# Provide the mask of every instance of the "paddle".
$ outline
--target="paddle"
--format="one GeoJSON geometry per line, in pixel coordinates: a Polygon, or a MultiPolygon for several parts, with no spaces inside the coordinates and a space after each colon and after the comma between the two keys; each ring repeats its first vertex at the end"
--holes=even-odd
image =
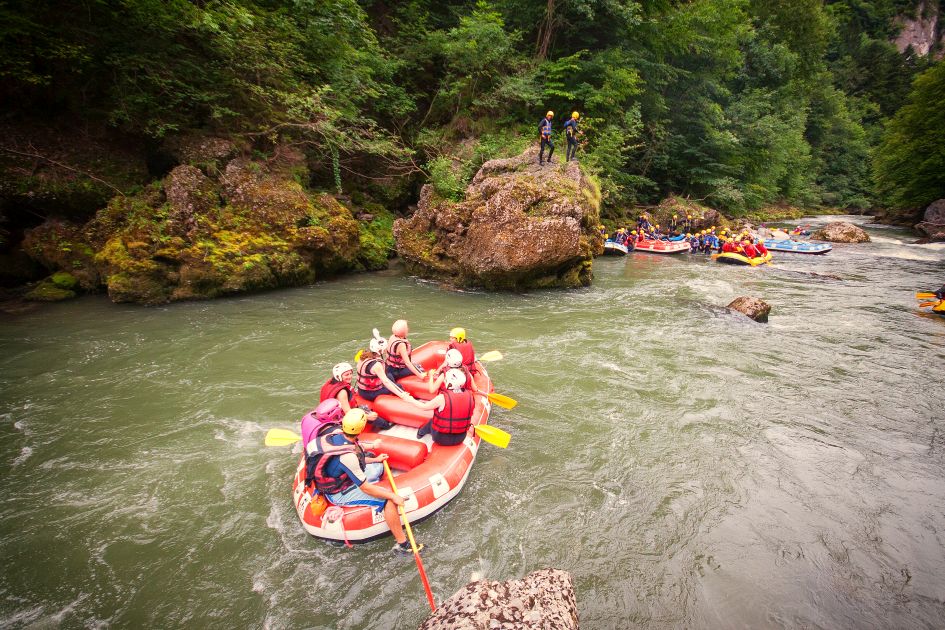
{"type": "Polygon", "coordinates": [[[935,293],[931,292],[916,292],[915,296],[917,300],[918,299],[925,299],[936,298],[936,297],[935,293]]]}
{"type": "Polygon", "coordinates": [[[490,351],[477,358],[478,360],[488,362],[495,361],[503,359],[503,354],[499,351],[490,351]]]}
{"type": "Polygon", "coordinates": [[[302,439],[300,435],[288,430],[276,428],[273,428],[267,432],[264,442],[266,446],[284,446],[293,444],[302,439]]]}
{"type": "Polygon", "coordinates": [[[511,438],[510,434],[496,427],[489,425],[476,425],[475,430],[476,434],[483,440],[500,448],[507,448],[511,438]]]}
{"type": "MultiPolygon", "coordinates": [[[[431,610],[435,612],[436,608],[433,596],[422,562],[408,519],[407,519],[403,505],[399,505],[398,508],[409,541],[414,554],[420,576],[431,610]]],[[[396,495],[397,490],[393,475],[386,459],[383,463],[386,474],[392,490],[396,495]]]]}
{"type": "Polygon", "coordinates": [[[918,307],[924,307],[937,306],[939,303],[938,299],[933,301],[928,301],[919,303],[918,307]]]}
{"type": "Polygon", "coordinates": [[[473,392],[476,394],[487,397],[491,402],[505,409],[512,409],[518,404],[516,400],[504,395],[496,393],[491,393],[487,394],[483,392],[473,392]]]}

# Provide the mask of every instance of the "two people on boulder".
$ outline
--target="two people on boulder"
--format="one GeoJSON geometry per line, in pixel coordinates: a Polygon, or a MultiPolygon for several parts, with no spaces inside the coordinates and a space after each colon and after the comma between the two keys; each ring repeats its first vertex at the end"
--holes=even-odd
{"type": "MultiPolygon", "coordinates": [[[[544,117],[540,120],[538,129],[540,142],[539,161],[540,165],[544,163],[544,153],[546,145],[549,149],[547,162],[550,163],[552,155],[554,151],[553,124],[554,112],[549,110],[544,117]]],[[[566,153],[566,162],[574,159],[578,145],[578,139],[583,133],[578,129],[579,112],[573,111],[570,119],[563,124],[567,142],[566,153]]]]}

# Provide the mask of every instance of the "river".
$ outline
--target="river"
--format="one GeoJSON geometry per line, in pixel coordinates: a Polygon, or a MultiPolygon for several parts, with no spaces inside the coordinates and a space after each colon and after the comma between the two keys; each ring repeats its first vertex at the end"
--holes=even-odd
{"type": "Polygon", "coordinates": [[[549,565],[573,572],[582,628],[935,628],[945,622],[945,318],[917,313],[913,292],[945,283],[945,244],[914,245],[902,230],[867,224],[872,244],[839,245],[826,257],[776,253],[773,265],[753,268],[722,266],[701,256],[601,258],[595,262],[595,285],[587,289],[510,294],[447,291],[393,269],[286,291],[154,308],[112,304],[98,295],[0,319],[0,547],[2,558],[0,626],[15,628],[92,627],[415,628],[429,612],[414,561],[390,552],[391,538],[346,549],[305,535],[292,508],[290,483],[300,447],[266,448],[262,436],[272,427],[295,428],[335,362],[350,359],[375,326],[385,330],[398,316],[410,319],[413,343],[444,337],[451,326],[464,325],[479,352],[501,350],[506,358],[488,366],[497,390],[520,401],[514,411],[496,409],[491,421],[514,435],[506,451],[483,444],[465,490],[449,506],[416,527],[433,592],[442,601],[475,575],[506,580],[549,565]],[[738,295],[757,295],[773,305],[769,324],[757,324],[722,308],[738,295]]]}

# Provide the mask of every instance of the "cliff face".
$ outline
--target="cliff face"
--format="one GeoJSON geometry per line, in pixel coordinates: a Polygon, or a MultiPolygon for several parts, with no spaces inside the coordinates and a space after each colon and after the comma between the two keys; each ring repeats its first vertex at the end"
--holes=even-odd
{"type": "Polygon", "coordinates": [[[576,161],[540,166],[537,161],[537,148],[531,148],[515,158],[495,160],[485,163],[467,188],[462,203],[439,198],[430,185],[423,187],[417,211],[409,218],[395,221],[394,232],[398,251],[411,273],[461,286],[517,290],[532,288],[587,286],[592,280],[592,256],[602,253],[603,241],[598,229],[600,193],[595,183],[585,175],[576,161]]]}
{"type": "Polygon", "coordinates": [[[894,43],[901,54],[911,46],[915,53],[921,56],[927,56],[933,51],[936,59],[942,59],[945,54],[945,29],[941,28],[939,23],[941,16],[938,2],[921,1],[914,15],[900,16],[896,21],[902,28],[894,43]]]}

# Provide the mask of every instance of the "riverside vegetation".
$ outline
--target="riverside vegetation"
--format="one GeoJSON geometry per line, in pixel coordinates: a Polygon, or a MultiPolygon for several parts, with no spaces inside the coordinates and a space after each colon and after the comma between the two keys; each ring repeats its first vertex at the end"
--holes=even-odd
{"type": "Polygon", "coordinates": [[[945,66],[942,62],[942,2],[933,0],[816,1],[704,0],[673,2],[662,0],[497,0],[493,2],[245,0],[205,3],[147,0],[91,4],[71,13],[55,2],[15,0],[0,7],[0,91],[9,110],[0,121],[0,282],[9,288],[27,283],[34,299],[55,299],[105,288],[113,299],[153,303],[304,283],[333,274],[382,267],[394,252],[393,220],[410,214],[426,182],[442,203],[462,203],[475,174],[487,160],[519,156],[537,138],[537,119],[549,108],[557,112],[556,130],[572,109],[580,112],[585,141],[578,155],[583,176],[599,194],[595,209],[605,224],[620,222],[642,205],[686,203],[731,217],[769,218],[819,210],[882,211],[888,221],[915,223],[926,205],[945,196],[945,66]],[[903,24],[921,17],[937,25],[922,53],[893,44],[903,24]]]}

